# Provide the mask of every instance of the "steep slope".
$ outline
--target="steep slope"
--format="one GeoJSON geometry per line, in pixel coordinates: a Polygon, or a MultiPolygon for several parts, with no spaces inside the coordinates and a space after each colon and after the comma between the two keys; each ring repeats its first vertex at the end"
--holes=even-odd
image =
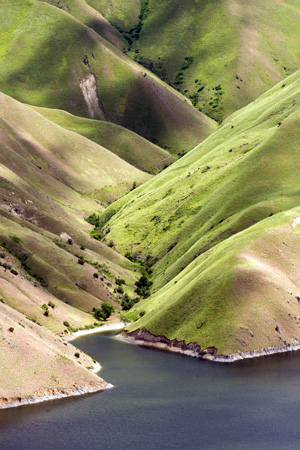
{"type": "Polygon", "coordinates": [[[49,121],[29,107],[1,94],[0,99],[0,125],[1,141],[0,164],[0,245],[4,251],[0,278],[0,288],[5,302],[56,332],[66,329],[62,322],[67,321],[74,327],[93,325],[95,321],[91,314],[82,314],[70,307],[65,307],[63,302],[90,313],[93,307],[99,307],[103,301],[111,301],[117,305],[119,300],[114,291],[116,276],[122,276],[128,284],[129,293],[136,277],[132,263],[90,236],[92,226],[83,219],[103,203],[129,190],[134,182],[140,183],[149,178],[147,174],[141,172],[102,147],[75,133],[66,130],[49,121]],[[48,304],[51,299],[47,293],[34,297],[32,290],[34,284],[46,288],[58,302],[55,311],[49,318],[44,316],[43,304],[48,304]],[[22,294],[22,301],[15,301],[22,294]],[[13,269],[17,274],[9,273],[13,269]]]}
{"type": "Polygon", "coordinates": [[[147,0],[141,2],[141,13],[134,25],[128,25],[117,16],[117,8],[121,2],[114,0],[101,5],[99,9],[111,23],[118,24],[127,38],[129,54],[136,60],[156,73],[163,79],[169,82],[191,99],[200,110],[219,121],[256,98],[279,81],[299,68],[299,63],[300,9],[299,2],[292,1],[270,0],[262,2],[258,0],[247,2],[240,0],[224,0],[217,2],[210,0],[201,1],[189,0],[183,2],[179,0],[147,0]]]}
{"type": "Polygon", "coordinates": [[[126,41],[118,30],[107,21],[97,8],[95,9],[91,6],[84,0],[39,0],[63,10],[71,15],[78,20],[78,21],[92,29],[105,39],[116,47],[122,49],[126,41]]]}
{"type": "Polygon", "coordinates": [[[0,311],[0,340],[2,368],[0,378],[0,409],[28,403],[104,390],[110,386],[88,370],[94,367],[92,359],[65,342],[62,337],[79,328],[91,328],[102,325],[93,315],[94,308],[100,309],[105,300],[115,307],[117,319],[123,293],[132,296],[134,284],[139,273],[135,265],[114,251],[114,245],[107,246],[101,243],[97,233],[91,236],[92,226],[84,220],[95,209],[128,191],[134,183],[142,183],[150,177],[99,145],[78,134],[60,127],[32,109],[5,95],[0,93],[0,311]],[[117,282],[120,277],[124,280],[121,294],[116,290],[121,287],[117,282]]]}
{"type": "Polygon", "coordinates": [[[215,129],[215,123],[191,106],[187,99],[162,82],[148,71],[132,61],[94,31],[81,23],[64,10],[36,0],[29,3],[25,0],[4,1],[0,5],[1,28],[0,41],[0,89],[5,93],[27,104],[65,110],[78,116],[109,121],[124,126],[162,147],[170,147],[173,152],[191,149],[215,129]]]}
{"type": "Polygon", "coordinates": [[[297,72],[253,103],[230,117],[222,127],[187,155],[150,181],[109,207],[102,217],[103,222],[112,217],[104,228],[109,227],[106,239],[112,239],[123,253],[129,250],[153,268],[153,295],[136,306],[129,316],[133,319],[141,318],[131,326],[130,330],[144,327],[152,333],[195,342],[205,347],[216,346],[221,353],[228,354],[241,350],[254,350],[269,346],[283,346],[283,340],[292,344],[294,338],[300,340],[297,311],[300,288],[297,278],[299,236],[295,228],[290,225],[298,216],[299,195],[297,166],[299,153],[298,131],[300,114],[300,72],[297,72]],[[254,327],[256,339],[251,339],[250,326],[254,327]],[[241,338],[241,328],[250,339],[241,338]],[[279,314],[280,307],[286,312],[279,314]],[[275,329],[278,325],[282,335],[275,329]]]}
{"type": "Polygon", "coordinates": [[[91,358],[45,329],[29,321],[23,316],[7,306],[0,303],[0,337],[1,359],[0,388],[0,409],[15,406],[74,395],[105,390],[111,386],[88,370],[94,368],[94,363],[91,358]]]}
{"type": "Polygon", "coordinates": [[[32,107],[38,112],[53,122],[67,129],[75,132],[106,148],[137,168],[144,171],[152,173],[157,173],[167,166],[174,162],[175,158],[168,151],[163,149],[125,128],[109,122],[89,119],[78,117],[64,111],[37,107],[32,107]]]}

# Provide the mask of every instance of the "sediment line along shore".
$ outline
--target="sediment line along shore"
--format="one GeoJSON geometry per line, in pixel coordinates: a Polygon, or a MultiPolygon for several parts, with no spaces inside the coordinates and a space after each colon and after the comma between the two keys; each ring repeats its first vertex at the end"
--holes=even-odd
{"type": "Polygon", "coordinates": [[[71,341],[79,337],[90,334],[103,332],[110,331],[120,331],[125,328],[126,324],[122,322],[114,322],[116,323],[103,324],[105,325],[99,327],[93,328],[86,330],[80,330],[75,332],[70,335],[64,336],[64,340],[71,341]]]}
{"type": "Polygon", "coordinates": [[[229,355],[217,355],[218,348],[214,347],[209,347],[203,350],[201,348],[197,343],[192,343],[186,344],[185,341],[170,340],[164,336],[156,336],[152,334],[145,329],[139,329],[132,332],[126,332],[116,336],[118,339],[138,345],[160,349],[193,357],[208,360],[213,362],[228,363],[234,362],[240,360],[275,354],[280,353],[284,353],[292,351],[296,351],[300,349],[300,342],[295,340],[294,344],[287,343],[281,347],[271,346],[266,348],[245,352],[240,351],[229,355]]]}
{"type": "Polygon", "coordinates": [[[91,382],[84,385],[79,385],[75,384],[71,387],[67,388],[43,388],[35,392],[31,395],[26,396],[22,397],[4,397],[0,398],[0,409],[3,409],[21,406],[21,405],[25,405],[43,402],[62,398],[67,397],[76,396],[103,391],[109,389],[113,387],[113,385],[102,381],[97,382],[91,382]]]}

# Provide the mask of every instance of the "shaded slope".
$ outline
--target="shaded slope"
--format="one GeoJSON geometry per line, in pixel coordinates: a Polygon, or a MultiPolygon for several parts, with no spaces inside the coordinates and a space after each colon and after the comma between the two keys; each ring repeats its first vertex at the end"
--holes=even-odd
{"type": "MultiPolygon", "coordinates": [[[[133,28],[123,26],[124,34],[133,42],[129,49],[131,57],[148,67],[193,100],[197,107],[210,116],[220,121],[236,110],[244,106],[291,73],[299,68],[299,36],[300,10],[298,2],[275,0],[246,2],[239,0],[224,0],[217,2],[210,0],[198,2],[191,0],[183,2],[179,0],[150,0],[142,3],[145,8],[140,19],[133,28]]],[[[112,2],[117,8],[118,0],[112,2]]]]}
{"type": "Polygon", "coordinates": [[[89,119],[74,116],[64,111],[44,108],[34,107],[35,110],[53,122],[67,129],[75,132],[108,149],[130,164],[144,171],[152,173],[156,173],[172,163],[175,159],[170,153],[125,128],[109,122],[89,119]]]}
{"type": "MultiPolygon", "coordinates": [[[[104,201],[106,196],[105,189],[109,187],[122,194],[131,187],[133,181],[142,182],[149,177],[104,148],[77,134],[66,130],[56,125],[28,107],[2,94],[0,97],[2,140],[1,163],[14,174],[20,176],[30,184],[36,186],[46,194],[57,199],[58,191],[69,190],[76,191],[69,196],[77,198],[79,193],[84,193],[90,195],[101,198],[101,190],[104,201]]],[[[70,202],[67,206],[76,206],[70,202]]],[[[59,201],[64,202],[61,196],[59,201]]],[[[78,199],[79,204],[83,201],[78,199]]]]}
{"type": "Polygon", "coordinates": [[[125,40],[121,34],[115,27],[110,24],[98,10],[92,7],[84,0],[40,0],[65,11],[82,23],[97,32],[101,36],[116,47],[122,49],[124,45],[125,40]]]}
{"type": "MultiPolygon", "coordinates": [[[[294,309],[287,313],[281,323],[283,329],[289,316],[296,313],[298,289],[298,282],[290,279],[291,261],[290,252],[272,276],[272,267],[276,267],[276,255],[281,248],[283,241],[297,252],[298,238],[289,226],[298,213],[299,196],[297,167],[300,149],[298,135],[299,122],[300,76],[297,72],[247,107],[230,117],[226,124],[186,156],[149,182],[112,205],[103,216],[115,214],[108,224],[110,231],[105,239],[113,239],[124,254],[128,249],[144,260],[148,257],[153,266],[154,287],[152,296],[135,307],[132,318],[138,318],[137,313],[146,311],[145,315],[134,324],[130,329],[145,327],[155,334],[163,334],[170,338],[193,340],[204,346],[216,345],[222,352],[228,353],[238,350],[252,350],[266,345],[267,339],[247,340],[245,346],[239,340],[235,341],[238,319],[242,317],[239,308],[244,308],[244,314],[260,326],[266,326],[264,333],[269,339],[269,345],[279,345],[278,334],[274,334],[273,319],[268,322],[269,313],[261,313],[259,303],[265,308],[265,295],[273,298],[278,309],[288,292],[292,292],[294,309]],[[251,253],[253,247],[254,261],[240,262],[244,254],[251,253]],[[248,310],[250,296],[254,301],[252,310],[248,310]],[[264,257],[260,252],[260,246],[266,248],[264,257]],[[248,267],[246,272],[239,268],[244,264],[248,267]],[[237,304],[235,314],[232,308],[233,303],[237,304]],[[283,295],[280,286],[286,286],[283,295]],[[240,282],[235,281],[240,277],[245,279],[240,282]]],[[[290,343],[292,338],[300,338],[296,325],[287,331],[284,340],[290,343]]]]}
{"type": "Polygon", "coordinates": [[[163,83],[142,67],[133,62],[91,29],[83,25],[64,11],[39,1],[28,2],[20,1],[9,2],[5,0],[1,5],[0,16],[2,20],[0,40],[1,44],[0,87],[3,92],[25,103],[64,110],[76,115],[109,121],[123,126],[164,147],[171,147],[172,151],[187,150],[192,148],[215,129],[215,124],[201,113],[192,107],[185,98],[163,83]]]}

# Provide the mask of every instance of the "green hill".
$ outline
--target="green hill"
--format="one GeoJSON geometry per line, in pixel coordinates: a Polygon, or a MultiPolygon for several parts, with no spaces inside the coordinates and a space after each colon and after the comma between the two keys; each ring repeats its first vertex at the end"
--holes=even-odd
{"type": "Polygon", "coordinates": [[[61,110],[34,107],[35,110],[53,122],[67,129],[75,132],[106,148],[120,157],[132,165],[144,171],[152,173],[156,173],[172,163],[176,159],[168,151],[163,149],[125,128],[109,122],[83,118],[75,116],[61,110]]]}
{"type": "Polygon", "coordinates": [[[109,121],[129,129],[162,147],[168,147],[175,153],[192,148],[215,129],[215,123],[198,111],[182,96],[141,66],[132,61],[93,30],[77,20],[68,12],[39,1],[16,0],[12,1],[4,0],[0,6],[0,88],[2,92],[26,104],[64,110],[78,116],[109,121]]]}
{"type": "Polygon", "coordinates": [[[204,347],[216,346],[220,353],[230,354],[239,350],[254,350],[268,346],[280,346],[300,338],[297,312],[300,287],[297,277],[299,239],[296,227],[290,227],[299,214],[299,194],[297,169],[299,149],[298,128],[300,113],[300,72],[297,72],[254,102],[230,117],[223,126],[186,156],[130,194],[114,203],[103,214],[102,220],[113,216],[104,227],[110,227],[106,239],[112,239],[123,254],[129,251],[153,269],[153,283],[152,295],[138,304],[128,316],[133,320],[141,316],[129,329],[145,328],[154,334],[196,342],[204,347]],[[282,334],[275,330],[277,324],[282,334]],[[255,338],[251,339],[250,329],[255,338]]]}
{"type": "MultiPolygon", "coordinates": [[[[0,170],[0,243],[5,257],[2,274],[5,280],[5,285],[14,285],[13,290],[20,291],[20,277],[25,276],[33,283],[45,288],[58,300],[90,313],[93,307],[99,307],[103,301],[111,301],[117,305],[120,297],[114,293],[115,277],[120,276],[127,280],[129,294],[137,276],[133,271],[133,265],[123,257],[90,236],[92,226],[84,220],[93,210],[130,190],[134,182],[140,184],[151,177],[147,174],[143,173],[104,148],[75,133],[54,124],[30,108],[1,93],[0,98],[0,131],[1,135],[0,170]],[[21,275],[7,277],[7,265],[21,275]]],[[[24,301],[16,305],[15,297],[5,293],[4,288],[2,294],[7,304],[29,315],[39,321],[54,331],[64,331],[63,321],[68,321],[75,327],[94,324],[92,315],[79,315],[72,309],[63,307],[61,319],[55,317],[47,319],[43,315],[42,304],[27,306],[33,294],[28,293],[31,283],[27,284],[22,290],[24,301]]]]}
{"type": "Polygon", "coordinates": [[[135,17],[137,6],[133,2],[127,16],[125,11],[120,12],[119,8],[122,3],[118,0],[97,2],[100,10],[112,24],[117,25],[127,39],[127,50],[132,58],[149,68],[191,99],[200,110],[217,120],[221,121],[235,111],[244,106],[290,74],[299,68],[299,2],[290,0],[282,1],[274,0],[244,2],[240,1],[221,1],[217,2],[210,0],[201,1],[187,0],[183,2],[179,0],[142,0],[139,18],[134,25],[127,23],[129,17],[135,17]]]}

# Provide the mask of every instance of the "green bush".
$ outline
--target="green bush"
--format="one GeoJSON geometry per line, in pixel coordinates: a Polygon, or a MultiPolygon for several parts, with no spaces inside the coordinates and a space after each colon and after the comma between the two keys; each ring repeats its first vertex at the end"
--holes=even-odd
{"type": "Polygon", "coordinates": [[[81,255],[80,257],[79,257],[77,262],[79,263],[77,264],[84,265],[85,260],[84,259],[81,255]]]}
{"type": "Polygon", "coordinates": [[[101,306],[101,309],[93,308],[94,316],[97,320],[107,320],[107,318],[111,316],[111,315],[114,311],[114,307],[108,302],[103,302],[101,306]]]}

